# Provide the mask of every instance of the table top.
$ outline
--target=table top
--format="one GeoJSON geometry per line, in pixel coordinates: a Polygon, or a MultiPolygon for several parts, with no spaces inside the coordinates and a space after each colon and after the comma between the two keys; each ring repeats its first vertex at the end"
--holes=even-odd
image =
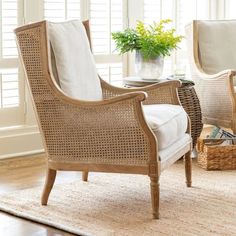
{"type": "MultiPolygon", "coordinates": [[[[123,81],[124,85],[132,87],[132,86],[137,87],[145,86],[153,84],[167,81],[176,80],[175,78],[171,77],[162,77],[159,79],[143,79],[140,77],[134,76],[131,76],[123,78],[123,81]]],[[[180,79],[180,80],[182,83],[183,84],[194,85],[194,83],[192,81],[184,79],[180,79]]]]}
{"type": "Polygon", "coordinates": [[[150,85],[152,84],[161,82],[161,80],[159,79],[152,80],[148,79],[143,79],[139,77],[131,76],[129,77],[127,77],[123,78],[123,83],[127,86],[145,86],[150,85]]]}

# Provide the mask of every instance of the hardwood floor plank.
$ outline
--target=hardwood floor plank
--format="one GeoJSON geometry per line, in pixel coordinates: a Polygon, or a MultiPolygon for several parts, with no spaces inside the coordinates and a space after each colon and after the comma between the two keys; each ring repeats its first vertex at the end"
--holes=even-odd
{"type": "MultiPolygon", "coordinates": [[[[46,168],[46,159],[45,155],[36,155],[32,156],[14,158],[10,159],[0,160],[0,194],[4,194],[6,193],[23,189],[32,188],[38,186],[43,186],[45,178],[46,168]]],[[[57,229],[33,222],[4,213],[0,211],[0,235],[3,236],[56,236],[69,236],[73,235],[57,229]]],[[[81,179],[81,172],[59,172],[55,183],[60,183],[71,182],[77,179],[81,179]]]]}

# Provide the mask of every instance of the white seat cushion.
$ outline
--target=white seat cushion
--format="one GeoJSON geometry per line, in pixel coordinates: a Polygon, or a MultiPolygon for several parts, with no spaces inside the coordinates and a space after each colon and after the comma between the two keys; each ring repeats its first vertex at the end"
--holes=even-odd
{"type": "Polygon", "coordinates": [[[98,77],[94,60],[93,56],[91,52],[90,47],[85,29],[82,23],[78,20],[74,20],[61,23],[55,23],[49,22],[48,25],[49,34],[49,38],[55,57],[56,65],[58,76],[59,81],[61,88],[67,95],[76,99],[85,100],[102,100],[102,91],[100,81],[98,77]]]}
{"type": "Polygon", "coordinates": [[[162,163],[168,162],[168,161],[172,159],[172,161],[174,156],[175,160],[174,161],[178,160],[178,159],[186,153],[189,149],[191,145],[192,139],[190,135],[188,134],[184,134],[184,136],[183,136],[174,143],[168,147],[159,151],[159,157],[162,163]]]}
{"type": "Polygon", "coordinates": [[[166,148],[184,136],[186,132],[188,123],[187,120],[187,115],[183,108],[182,107],[177,105],[163,104],[157,104],[153,105],[144,105],[143,108],[144,114],[148,124],[156,136],[158,141],[158,146],[159,150],[165,149],[166,148]]]}

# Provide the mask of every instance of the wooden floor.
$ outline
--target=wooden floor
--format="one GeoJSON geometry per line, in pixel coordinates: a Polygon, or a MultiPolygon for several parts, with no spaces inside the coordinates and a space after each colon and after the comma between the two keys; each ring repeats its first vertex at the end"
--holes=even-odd
{"type": "MultiPolygon", "coordinates": [[[[37,156],[24,157],[12,159],[0,160],[0,194],[2,194],[17,190],[22,189],[30,188],[38,186],[43,186],[45,174],[46,164],[44,155],[35,155],[37,156]]],[[[59,236],[61,235],[66,236],[73,235],[50,227],[49,227],[19,218],[0,212],[0,236],[46,236],[59,236]]],[[[70,182],[76,179],[81,179],[81,173],[77,172],[59,172],[57,175],[56,183],[70,182]]]]}

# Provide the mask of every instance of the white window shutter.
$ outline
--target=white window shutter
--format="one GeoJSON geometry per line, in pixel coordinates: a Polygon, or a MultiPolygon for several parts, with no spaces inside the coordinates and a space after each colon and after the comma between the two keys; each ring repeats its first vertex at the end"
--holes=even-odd
{"type": "Polygon", "coordinates": [[[122,31],[124,23],[123,20],[123,0],[90,0],[90,17],[91,33],[93,52],[95,55],[99,75],[105,80],[114,84],[119,83],[122,79],[123,74],[122,65],[122,60],[115,51],[115,46],[114,42],[111,38],[111,32],[122,31]],[[105,62],[101,59],[105,57],[106,58],[105,62]],[[118,62],[116,61],[119,57],[118,62]]]}
{"type": "Polygon", "coordinates": [[[2,0],[1,5],[1,28],[0,32],[1,38],[1,50],[0,48],[1,56],[1,60],[4,61],[4,65],[0,65],[0,109],[6,108],[15,107],[19,106],[19,92],[18,73],[18,69],[16,68],[17,64],[12,60],[17,58],[17,50],[16,46],[15,37],[13,30],[17,27],[18,23],[18,0],[2,0]],[[5,68],[6,65],[9,68],[5,68]]]}
{"type": "MultiPolygon", "coordinates": [[[[205,19],[205,20],[210,18],[210,8],[209,10],[210,5],[209,0],[187,0],[189,1],[182,0],[178,0],[177,10],[176,14],[177,30],[178,33],[184,36],[185,34],[185,26],[193,20],[196,19],[205,19]]],[[[175,59],[176,57],[175,65],[176,63],[176,70],[177,70],[181,73],[185,72],[188,77],[190,75],[190,71],[188,59],[188,54],[186,45],[186,41],[184,38],[181,43],[179,45],[180,49],[177,49],[175,59]]]]}
{"type": "Polygon", "coordinates": [[[48,20],[55,21],[63,21],[69,19],[77,19],[81,16],[88,15],[90,22],[90,26],[93,51],[97,65],[98,72],[102,78],[110,82],[114,81],[121,80],[123,74],[122,71],[122,59],[120,56],[116,55],[114,42],[111,39],[111,32],[118,31],[123,29],[123,4],[124,0],[89,0],[91,1],[83,0],[44,0],[44,18],[48,20]],[[81,6],[86,6],[85,8],[81,8],[81,6]]]}
{"type": "MultiPolygon", "coordinates": [[[[166,1],[158,0],[144,0],[143,13],[144,19],[143,19],[145,24],[151,24],[154,22],[158,22],[162,19],[170,18],[171,20],[173,17],[172,0],[164,0],[166,1]]],[[[166,57],[164,62],[164,66],[163,75],[166,76],[170,75],[173,71],[173,60],[174,56],[170,57],[166,57]]]]}
{"type": "Polygon", "coordinates": [[[44,18],[51,21],[62,21],[70,19],[79,19],[80,17],[80,0],[44,0],[44,18]]]}
{"type": "Polygon", "coordinates": [[[0,70],[1,90],[1,100],[0,98],[1,104],[1,108],[4,108],[15,107],[19,106],[19,91],[18,74],[18,70],[17,68],[13,68],[11,69],[4,69],[0,70]]]}
{"type": "Polygon", "coordinates": [[[23,10],[23,0],[1,0],[0,5],[0,17],[1,15],[0,24],[0,127],[14,126],[18,125],[22,125],[24,121],[24,108],[23,104],[24,94],[24,83],[22,77],[20,81],[19,77],[21,74],[21,70],[17,67],[19,67],[18,56],[14,32],[14,29],[20,24],[22,20],[23,10]]]}
{"type": "Polygon", "coordinates": [[[2,57],[5,58],[14,58],[17,56],[17,52],[14,34],[13,31],[17,26],[17,0],[2,0],[2,7],[1,12],[2,20],[1,18],[2,28],[2,57]]]}
{"type": "Polygon", "coordinates": [[[144,22],[148,24],[154,23],[153,22],[153,21],[157,22],[158,21],[161,19],[161,1],[159,0],[144,0],[143,12],[144,18],[144,22]]]}
{"type": "MultiPolygon", "coordinates": [[[[183,0],[143,0],[143,14],[144,18],[143,19],[145,23],[149,24],[154,21],[158,21],[161,19],[171,19],[173,22],[172,26],[176,28],[178,34],[180,34],[184,36],[185,32],[185,25],[189,22],[194,19],[207,19],[210,17],[209,4],[209,0],[187,0],[189,1],[183,0]]],[[[188,60],[187,58],[186,43],[183,39],[179,46],[181,48],[171,54],[173,56],[165,58],[164,72],[162,73],[165,75],[169,75],[173,73],[177,67],[182,67],[183,65],[187,65],[188,60]]],[[[185,69],[188,70],[188,68],[185,69]]]]}
{"type": "Polygon", "coordinates": [[[114,54],[115,47],[113,42],[111,39],[111,32],[120,31],[123,29],[123,19],[122,4],[122,0],[99,0],[101,1],[94,0],[90,0],[90,20],[92,40],[93,50],[94,54],[114,54]]]}

